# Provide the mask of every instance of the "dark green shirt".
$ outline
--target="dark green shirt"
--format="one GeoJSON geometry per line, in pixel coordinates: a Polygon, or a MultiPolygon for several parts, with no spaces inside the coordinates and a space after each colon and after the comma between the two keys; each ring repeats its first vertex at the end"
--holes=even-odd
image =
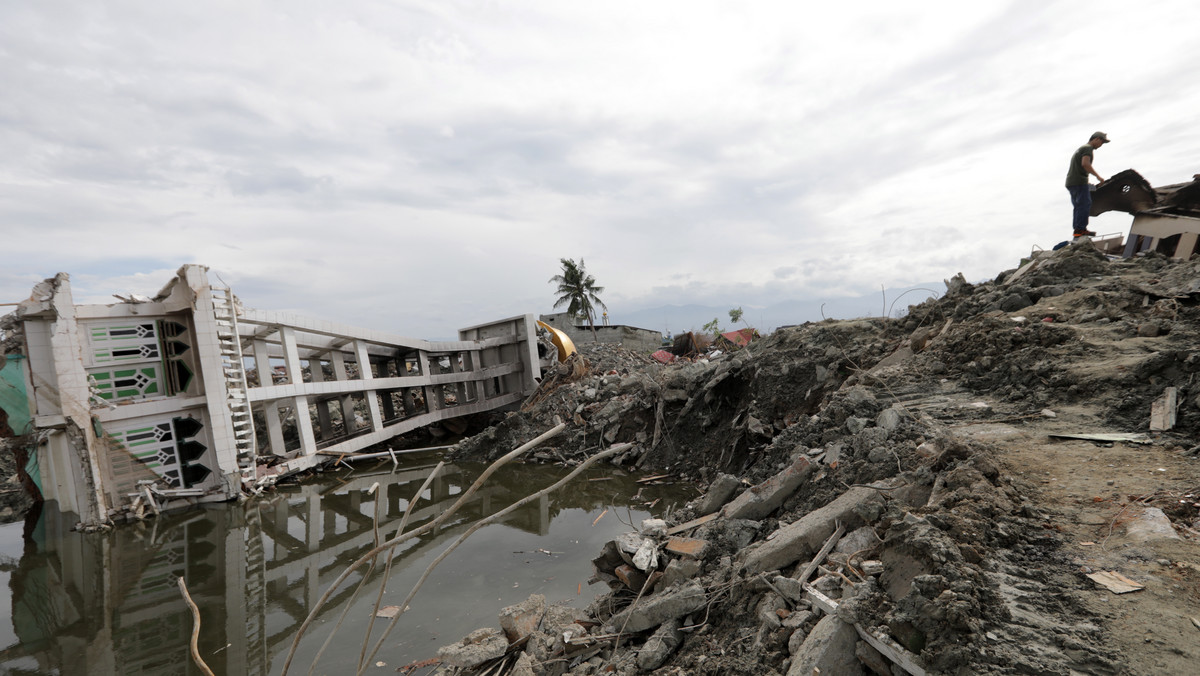
{"type": "Polygon", "coordinates": [[[1088,184],[1088,172],[1082,167],[1082,158],[1085,156],[1093,158],[1094,148],[1089,144],[1085,144],[1078,149],[1072,156],[1066,179],[1065,185],[1068,187],[1088,184]]]}

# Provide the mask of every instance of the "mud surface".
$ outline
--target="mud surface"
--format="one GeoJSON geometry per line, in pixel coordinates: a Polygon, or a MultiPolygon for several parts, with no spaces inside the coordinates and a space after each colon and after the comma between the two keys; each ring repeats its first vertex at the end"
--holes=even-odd
{"type": "MultiPolygon", "coordinates": [[[[780,589],[813,559],[827,532],[783,558],[764,556],[810,521],[854,495],[876,496],[840,513],[858,549],[825,556],[809,581],[836,604],[839,621],[888,639],[909,652],[928,674],[1194,674],[1200,659],[1200,419],[1200,262],[1173,262],[1155,255],[1112,263],[1091,249],[1075,245],[976,286],[949,279],[946,296],[911,307],[903,318],[821,322],[783,329],[743,350],[696,362],[657,366],[636,355],[581,346],[589,366],[563,364],[525,408],[456,448],[458,457],[490,458],[546,430],[558,418],[571,428],[534,454],[538,461],[568,463],[618,442],[635,444],[616,464],[694,482],[703,491],[722,473],[760,493],[781,470],[811,463],[803,481],[766,514],[737,520],[727,513],[679,532],[708,546],[695,567],[656,538],[662,579],[616,579],[619,557],[597,563],[597,576],[614,590],[572,626],[592,638],[524,650],[532,673],[784,674],[805,669],[815,650],[840,658],[835,649],[816,646],[824,614],[807,596],[780,589]],[[685,585],[697,583],[705,590],[705,607],[614,639],[609,623],[656,604],[688,603],[685,585]],[[1173,429],[1149,433],[1152,405],[1172,387],[1179,402],[1173,429]],[[1116,572],[1142,588],[1117,595],[1087,575],[1116,572]],[[1050,437],[1082,433],[1144,433],[1138,441],[1091,441],[1050,437]],[[642,657],[666,651],[665,662],[642,657]]],[[[851,654],[835,673],[886,673],[900,668],[851,634],[851,654]]],[[[670,519],[671,526],[702,516],[699,499],[670,519]]]]}

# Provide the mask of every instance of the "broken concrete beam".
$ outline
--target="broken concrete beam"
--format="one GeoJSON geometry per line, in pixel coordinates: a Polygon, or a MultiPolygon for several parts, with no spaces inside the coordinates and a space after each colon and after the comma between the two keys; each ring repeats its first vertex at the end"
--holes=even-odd
{"type": "Polygon", "coordinates": [[[853,626],[832,615],[827,615],[819,621],[807,637],[793,658],[787,676],[812,676],[812,674],[849,674],[861,671],[861,666],[855,652],[858,636],[853,626]]]}
{"type": "Polygon", "coordinates": [[[719,474],[710,486],[705,494],[700,500],[696,508],[698,514],[705,515],[715,512],[722,507],[730,500],[741,485],[739,479],[729,474],[719,474]]]}
{"type": "Polygon", "coordinates": [[[709,543],[707,540],[675,536],[668,539],[666,546],[666,550],[670,553],[677,555],[699,560],[703,560],[709,548],[709,543]]]}
{"type": "Polygon", "coordinates": [[[545,596],[538,594],[533,594],[525,601],[502,609],[499,614],[499,619],[503,632],[510,643],[523,639],[536,630],[540,623],[546,607],[545,596]]]}
{"type": "Polygon", "coordinates": [[[458,643],[442,647],[438,651],[438,658],[446,664],[464,669],[472,669],[488,660],[500,657],[507,651],[508,643],[502,632],[494,628],[483,628],[473,632],[458,643]]]}
{"type": "Polygon", "coordinates": [[[1166,387],[1163,395],[1152,404],[1149,430],[1154,431],[1166,431],[1172,429],[1176,424],[1177,401],[1177,387],[1166,387]]]}
{"type": "Polygon", "coordinates": [[[651,671],[662,665],[678,647],[682,641],[681,620],[677,618],[664,623],[638,651],[636,661],[639,668],[643,671],[651,671]]]}
{"type": "Polygon", "coordinates": [[[622,630],[629,633],[641,632],[657,626],[665,622],[688,614],[704,607],[708,600],[703,587],[699,582],[692,580],[677,588],[671,589],[643,599],[613,616],[605,626],[606,633],[615,633],[622,630]]]}
{"type": "Polygon", "coordinates": [[[866,523],[874,518],[882,507],[883,499],[877,490],[865,487],[856,487],[844,493],[826,506],[807,514],[797,521],[778,530],[774,538],[764,542],[746,555],[746,568],[751,574],[771,570],[776,570],[812,555],[833,532],[839,522],[849,528],[856,528],[866,523]]]}
{"type": "Polygon", "coordinates": [[[784,470],[765,481],[745,491],[731,502],[725,506],[722,513],[726,518],[737,519],[760,519],[769,515],[779,508],[787,498],[791,496],[800,485],[812,472],[814,468],[806,456],[802,455],[784,470]]]}

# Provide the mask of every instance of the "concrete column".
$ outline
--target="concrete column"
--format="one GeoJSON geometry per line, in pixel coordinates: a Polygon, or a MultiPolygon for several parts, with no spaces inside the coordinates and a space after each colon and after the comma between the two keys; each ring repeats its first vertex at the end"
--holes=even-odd
{"type": "Polygon", "coordinates": [[[307,456],[314,455],[317,450],[311,415],[309,411],[309,399],[307,395],[301,395],[293,398],[301,446],[300,450],[302,455],[307,456]]]}
{"type": "Polygon", "coordinates": [[[306,546],[309,553],[319,552],[322,530],[321,516],[322,516],[320,495],[315,492],[306,496],[305,501],[306,546]]]}
{"type": "Polygon", "coordinates": [[[274,384],[273,371],[270,361],[269,349],[269,345],[267,341],[262,339],[255,339],[252,344],[253,354],[260,387],[266,387],[274,384]]]}
{"type": "Polygon", "coordinates": [[[1189,258],[1196,245],[1197,239],[1197,233],[1183,232],[1180,236],[1177,246],[1172,258],[1176,258],[1185,259],[1189,258]]]}
{"type": "Polygon", "coordinates": [[[268,438],[271,454],[282,456],[286,453],[286,445],[283,434],[281,420],[277,401],[272,400],[264,402],[263,407],[268,430],[268,438]]]}
{"type": "MultiPolygon", "coordinates": [[[[379,431],[383,430],[382,419],[378,399],[374,394],[375,390],[365,390],[364,395],[368,408],[372,431],[379,431]]],[[[354,348],[363,380],[370,380],[374,379],[370,366],[367,344],[362,341],[354,341],[354,348]]]]}
{"type": "MultiPolygon", "coordinates": [[[[341,408],[344,426],[346,433],[351,433],[357,430],[354,421],[354,413],[353,408],[354,404],[353,397],[347,394],[340,397],[341,408]]],[[[335,349],[330,356],[330,360],[333,367],[335,380],[340,381],[346,381],[350,380],[345,363],[345,354],[339,349],[335,349]]]]}
{"type": "Polygon", "coordinates": [[[282,327],[280,330],[280,336],[283,349],[286,368],[288,373],[289,383],[294,384],[299,384],[303,383],[302,363],[299,357],[298,348],[295,335],[295,330],[290,327],[282,327]]]}
{"type": "Polygon", "coordinates": [[[332,422],[329,408],[330,404],[329,399],[316,402],[319,429],[322,441],[332,438],[333,434],[332,422]]]}

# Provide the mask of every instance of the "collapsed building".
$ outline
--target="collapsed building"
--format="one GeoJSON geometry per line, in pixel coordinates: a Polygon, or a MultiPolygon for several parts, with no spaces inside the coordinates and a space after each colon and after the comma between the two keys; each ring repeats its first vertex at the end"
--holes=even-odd
{"type": "Polygon", "coordinates": [[[0,403],[24,472],[41,497],[92,526],[125,514],[140,515],[189,504],[233,499],[285,477],[431,424],[515,406],[536,388],[541,371],[536,321],[528,314],[459,330],[459,341],[432,342],[329,322],[243,307],[231,290],[210,285],[205,267],[185,264],[154,298],[132,296],[108,305],[75,305],[67,273],[36,284],[30,297],[0,320],[4,341],[0,354],[0,403]]]}
{"type": "Polygon", "coordinates": [[[1090,213],[1092,217],[1111,211],[1124,211],[1134,217],[1121,253],[1126,259],[1137,253],[1152,250],[1174,258],[1186,260],[1192,255],[1200,252],[1200,174],[1196,174],[1191,182],[1172,184],[1155,188],[1135,170],[1129,169],[1116,174],[1095,189],[1090,213]]]}

